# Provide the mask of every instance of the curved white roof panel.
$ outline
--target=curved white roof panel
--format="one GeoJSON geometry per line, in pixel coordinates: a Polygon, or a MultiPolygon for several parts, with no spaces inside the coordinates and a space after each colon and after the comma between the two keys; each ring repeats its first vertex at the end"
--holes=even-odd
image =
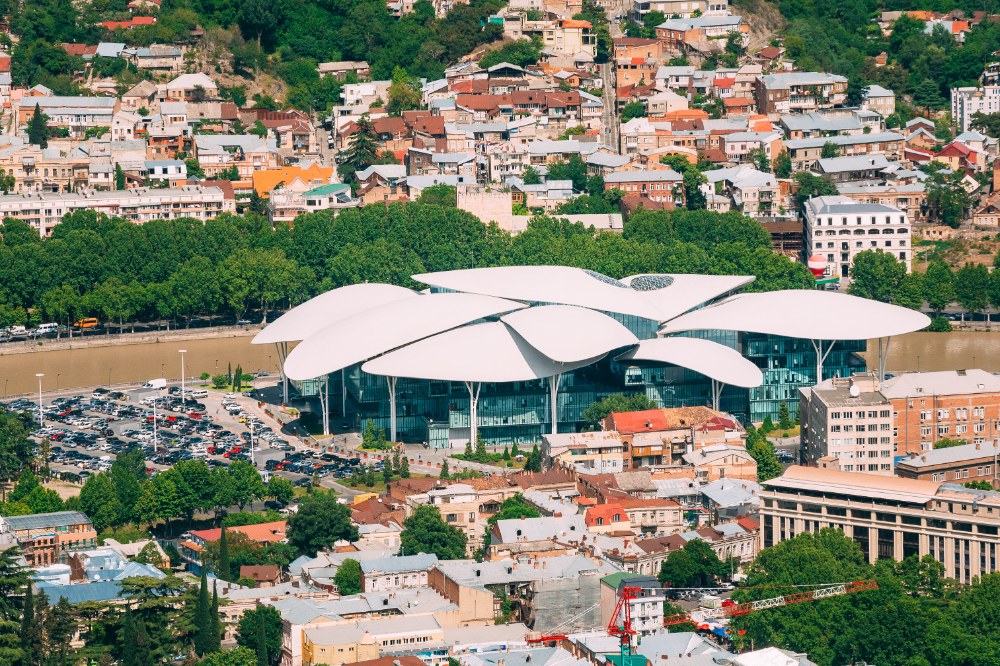
{"type": "MultiPolygon", "coordinates": [[[[471,294],[440,293],[396,300],[361,312],[324,328],[305,339],[289,354],[284,367],[287,376],[294,380],[303,380],[328,374],[436,334],[488,317],[523,308],[523,304],[494,297],[471,294]]],[[[487,357],[493,352],[487,347],[481,347],[476,352],[487,357]]],[[[443,359],[430,359],[429,362],[437,362],[443,359]]]]}
{"type": "Polygon", "coordinates": [[[697,330],[734,330],[816,340],[859,340],[898,335],[922,329],[929,325],[931,319],[922,313],[902,307],[835,292],[812,290],[787,290],[736,295],[712,305],[689,313],[667,322],[660,329],[661,333],[697,330]]]}
{"type": "Polygon", "coordinates": [[[704,339],[680,337],[670,337],[642,340],[636,347],[617,357],[618,361],[626,364],[630,361],[637,361],[675,365],[689,369],[726,384],[743,387],[757,387],[763,383],[763,376],[760,369],[732,348],[704,339]]]}
{"type": "Polygon", "coordinates": [[[315,332],[345,318],[350,317],[362,311],[405,298],[418,296],[414,291],[390,284],[368,283],[346,286],[323,293],[293,308],[268,325],[253,338],[252,344],[270,344],[282,342],[295,342],[303,340],[315,332]]]}
{"type": "Polygon", "coordinates": [[[523,381],[544,378],[591,364],[604,355],[564,364],[553,361],[527,342],[510,327],[501,322],[486,322],[449,331],[417,342],[365,363],[361,370],[372,374],[446,381],[501,382],[523,381]]]}
{"type": "Polygon", "coordinates": [[[609,351],[638,343],[637,337],[618,321],[600,312],[574,306],[562,305],[550,305],[524,309],[504,315],[501,319],[536,349],[555,362],[569,363],[605,354],[609,351]]]}
{"type": "Polygon", "coordinates": [[[481,294],[532,302],[574,305],[591,309],[637,316],[658,321],[658,308],[644,293],[629,288],[621,282],[598,273],[577,268],[561,266],[511,266],[460,270],[414,275],[415,280],[437,287],[463,292],[481,294]]]}
{"type": "Polygon", "coordinates": [[[692,274],[643,274],[622,278],[621,282],[642,293],[651,301],[658,310],[657,321],[663,322],[678,316],[718,297],[735,291],[753,282],[756,278],[751,276],[706,275],[692,274]]]}

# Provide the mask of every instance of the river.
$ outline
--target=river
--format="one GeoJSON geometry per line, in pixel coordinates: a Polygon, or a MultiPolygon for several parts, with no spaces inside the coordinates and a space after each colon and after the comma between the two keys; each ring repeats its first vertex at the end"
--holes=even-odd
{"type": "MultiPolygon", "coordinates": [[[[250,345],[250,336],[207,339],[149,342],[116,346],[102,346],[33,352],[0,356],[0,388],[3,396],[35,392],[38,387],[36,373],[44,373],[43,390],[51,390],[142,381],[157,377],[179,378],[181,373],[179,349],[185,349],[185,374],[190,377],[206,372],[214,375],[226,372],[231,362],[233,369],[240,364],[245,372],[277,371],[278,362],[274,347],[270,345],[250,345]]],[[[887,369],[891,372],[978,368],[1000,373],[1000,332],[967,332],[933,333],[918,332],[894,338],[890,346],[887,369]]],[[[870,351],[865,355],[870,367],[875,367],[876,351],[870,351]]],[[[869,345],[870,350],[877,349],[873,340],[869,345]]]]}

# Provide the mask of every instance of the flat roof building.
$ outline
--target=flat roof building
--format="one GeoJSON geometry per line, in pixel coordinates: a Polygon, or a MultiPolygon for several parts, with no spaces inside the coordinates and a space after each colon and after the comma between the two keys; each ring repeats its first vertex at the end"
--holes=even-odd
{"type": "Polygon", "coordinates": [[[781,476],[765,482],[761,497],[761,546],[766,548],[805,532],[815,532],[828,526],[838,529],[856,542],[869,562],[884,559],[902,560],[911,556],[932,556],[944,566],[946,576],[968,584],[974,577],[997,572],[1000,553],[1000,492],[974,490],[950,483],[793,466],[781,476]]]}

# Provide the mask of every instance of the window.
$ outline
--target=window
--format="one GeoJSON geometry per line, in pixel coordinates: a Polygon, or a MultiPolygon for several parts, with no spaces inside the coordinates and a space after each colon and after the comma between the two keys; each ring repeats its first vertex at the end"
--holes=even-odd
{"type": "Polygon", "coordinates": [[[929,420],[932,418],[931,415],[931,410],[922,410],[920,413],[920,420],[929,420]]]}
{"type": "Polygon", "coordinates": [[[940,437],[948,434],[950,429],[950,425],[945,424],[937,426],[937,433],[940,437]]]}
{"type": "Polygon", "coordinates": [[[932,426],[921,426],[920,431],[922,437],[927,437],[931,436],[932,432],[932,426]]]}
{"type": "Polygon", "coordinates": [[[950,409],[938,409],[937,414],[937,418],[940,420],[948,419],[950,416],[950,409]]]}

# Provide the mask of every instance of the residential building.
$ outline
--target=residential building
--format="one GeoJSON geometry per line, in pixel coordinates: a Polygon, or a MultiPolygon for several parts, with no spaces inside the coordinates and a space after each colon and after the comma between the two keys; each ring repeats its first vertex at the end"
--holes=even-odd
{"type": "Polygon", "coordinates": [[[413,556],[397,556],[386,558],[365,560],[361,565],[362,574],[361,581],[361,592],[386,592],[409,588],[425,588],[428,584],[428,571],[437,564],[438,558],[434,555],[421,553],[413,556]]]}
{"type": "Polygon", "coordinates": [[[20,127],[26,126],[37,108],[47,117],[47,126],[67,129],[73,136],[82,136],[88,129],[111,126],[113,117],[120,107],[118,99],[114,97],[47,96],[24,96],[17,103],[17,122],[20,127]]]}
{"type": "Polygon", "coordinates": [[[706,195],[715,194],[720,188],[731,201],[725,210],[734,209],[739,210],[749,217],[757,218],[762,217],[773,218],[784,207],[778,182],[773,174],[762,172],[747,164],[742,164],[735,167],[705,171],[707,182],[702,188],[706,195]]]}
{"type": "Polygon", "coordinates": [[[0,516],[0,537],[5,540],[12,540],[31,567],[44,566],[64,561],[70,552],[96,547],[97,534],[89,517],[79,511],[62,511],[58,512],[16,516],[0,516]]]}
{"type": "Polygon", "coordinates": [[[177,188],[152,188],[146,187],[117,191],[97,191],[86,189],[71,193],[44,193],[0,195],[0,216],[18,218],[28,223],[43,236],[47,236],[66,214],[83,209],[92,210],[113,217],[120,217],[138,224],[153,220],[168,219],[193,218],[204,221],[213,219],[225,212],[235,213],[235,199],[218,187],[185,185],[177,188]]]}
{"type": "Polygon", "coordinates": [[[911,224],[904,212],[895,207],[878,204],[860,204],[849,198],[837,195],[812,198],[805,202],[806,249],[812,253],[825,256],[827,261],[825,276],[838,276],[842,279],[849,279],[853,259],[861,252],[878,249],[892,254],[910,270],[912,258],[911,247],[911,224]]]}
{"type": "Polygon", "coordinates": [[[251,180],[254,172],[259,170],[274,169],[280,166],[276,140],[272,138],[261,138],[255,135],[195,135],[194,140],[195,155],[207,177],[218,176],[221,172],[235,167],[241,180],[251,180]]]}
{"type": "Polygon", "coordinates": [[[749,25],[740,16],[725,14],[720,15],[706,14],[696,18],[680,19],[670,19],[656,27],[656,34],[666,52],[674,54],[705,54],[722,51],[729,36],[734,33],[739,34],[743,48],[749,45],[750,33],[749,25]]]}
{"type": "Polygon", "coordinates": [[[685,454],[681,457],[684,463],[694,468],[694,477],[702,481],[713,481],[721,479],[732,479],[754,481],[757,477],[757,465],[755,460],[742,445],[722,444],[716,444],[703,447],[685,454]]]}
{"type": "Polygon", "coordinates": [[[187,182],[187,168],[186,163],[182,160],[146,160],[141,175],[147,183],[154,182],[161,182],[172,188],[183,187],[187,182]]]}
{"type": "Polygon", "coordinates": [[[879,113],[883,118],[887,118],[895,113],[896,102],[895,95],[893,91],[878,85],[869,85],[863,97],[861,108],[867,110],[879,113]]]}
{"type": "Polygon", "coordinates": [[[992,373],[979,369],[903,373],[882,382],[881,391],[892,403],[894,422],[895,454],[900,456],[931,451],[935,442],[943,438],[963,440],[973,444],[984,444],[997,441],[1000,436],[1000,379],[992,373]]]}
{"type": "Polygon", "coordinates": [[[611,564],[579,554],[531,559],[523,558],[478,562],[471,560],[452,560],[439,562],[430,574],[430,586],[459,606],[462,614],[475,613],[482,615],[487,608],[492,623],[495,605],[500,603],[494,592],[502,591],[509,597],[522,599],[519,606],[520,620],[536,631],[546,632],[557,627],[566,632],[596,626],[600,621],[599,603],[601,578],[616,571],[611,564]]]}
{"type": "Polygon", "coordinates": [[[952,88],[951,93],[951,110],[952,118],[961,133],[971,129],[972,118],[974,114],[981,113],[986,115],[1000,113],[1000,85],[989,85],[982,87],[968,87],[952,88]]]}
{"type": "Polygon", "coordinates": [[[698,538],[710,544],[716,555],[725,561],[732,557],[738,558],[741,563],[751,562],[758,554],[759,526],[755,520],[748,517],[743,517],[734,521],[719,523],[711,527],[703,527],[683,533],[638,540],[634,542],[635,549],[630,548],[628,552],[605,552],[604,555],[611,563],[628,572],[654,576],[658,575],[663,563],[672,552],[682,549],[687,542],[698,538]]]}
{"type": "Polygon", "coordinates": [[[628,446],[628,467],[633,468],[649,465],[680,464],[683,454],[716,444],[741,444],[746,433],[735,419],[706,407],[682,407],[629,412],[612,412],[604,422],[604,429],[616,431],[628,446]]]}
{"type": "Polygon", "coordinates": [[[655,202],[664,202],[682,205],[684,201],[682,183],[683,179],[679,174],[671,169],[659,169],[648,171],[630,171],[611,173],[605,179],[605,190],[617,189],[622,191],[627,195],[639,195],[644,196],[655,202]]]}
{"type": "Polygon", "coordinates": [[[344,80],[349,73],[353,73],[360,79],[366,79],[370,74],[370,67],[368,62],[364,61],[337,61],[333,62],[318,63],[318,71],[321,76],[330,75],[339,80],[344,80]]]}
{"type": "Polygon", "coordinates": [[[759,506],[759,495],[760,487],[756,480],[743,480],[728,478],[723,478],[706,484],[700,488],[702,496],[701,504],[707,511],[713,524],[723,521],[729,521],[736,520],[742,517],[756,514],[759,506]]]}
{"type": "Polygon", "coordinates": [[[922,182],[906,183],[883,182],[839,183],[836,188],[840,195],[845,196],[861,204],[879,204],[893,207],[902,210],[911,222],[921,222],[924,218],[924,208],[927,197],[926,187],[922,182]]]}
{"type": "MultiPolygon", "coordinates": [[[[188,538],[181,541],[178,545],[178,550],[182,559],[186,561],[196,573],[200,572],[202,565],[202,559],[201,554],[207,544],[218,541],[222,535],[222,528],[190,531],[188,538]]],[[[286,527],[288,522],[283,520],[273,522],[250,525],[230,527],[226,528],[228,534],[239,533],[247,537],[250,541],[260,544],[266,544],[284,541],[287,537],[286,527]]]]}
{"type": "Polygon", "coordinates": [[[595,432],[548,434],[542,436],[541,452],[544,468],[559,465],[567,466],[583,474],[616,473],[625,470],[625,444],[616,432],[599,431],[595,432]]]}
{"type": "Polygon", "coordinates": [[[815,464],[820,458],[831,457],[835,459],[840,470],[892,475],[893,451],[893,411],[891,402],[880,392],[879,380],[874,373],[859,373],[846,378],[832,378],[812,388],[802,387],[799,411],[801,430],[802,455],[805,461],[815,464]]]}
{"type": "Polygon", "coordinates": [[[816,72],[789,72],[763,75],[757,78],[754,84],[754,95],[758,112],[767,115],[771,115],[813,111],[842,105],[846,102],[847,78],[839,75],[816,72]]]}
{"type": "Polygon", "coordinates": [[[158,92],[160,101],[179,101],[200,102],[218,98],[219,92],[218,86],[212,78],[201,72],[181,74],[164,85],[158,92]]]}
{"type": "Polygon", "coordinates": [[[889,165],[889,162],[884,155],[875,153],[864,156],[851,156],[827,158],[821,158],[812,165],[811,171],[819,175],[828,177],[834,184],[859,181],[871,181],[880,177],[889,165]]]}
{"type": "Polygon", "coordinates": [[[273,588],[281,582],[281,569],[278,565],[270,564],[264,565],[244,565],[240,567],[239,574],[239,579],[248,579],[253,581],[256,588],[273,588]]]}
{"type": "Polygon", "coordinates": [[[420,494],[407,495],[406,502],[408,516],[418,505],[429,504],[439,509],[445,522],[465,532],[467,537],[467,549],[470,556],[481,544],[486,531],[487,520],[499,510],[501,503],[519,492],[518,488],[512,485],[506,477],[495,476],[478,479],[469,479],[448,485],[440,485],[420,494]]]}
{"type": "Polygon", "coordinates": [[[884,559],[902,560],[912,556],[922,558],[929,555],[943,565],[945,576],[966,584],[972,582],[973,578],[998,571],[1000,519],[1000,492],[972,490],[956,484],[823,469],[792,466],[783,475],[765,482],[761,497],[761,546],[767,548],[805,532],[815,532],[825,527],[837,528],[857,543],[868,562],[884,559]]]}
{"type": "Polygon", "coordinates": [[[784,148],[788,151],[795,170],[809,169],[816,161],[822,158],[823,147],[828,143],[837,146],[838,156],[855,156],[882,153],[889,159],[900,159],[903,155],[904,135],[893,132],[873,132],[868,134],[819,137],[784,141],[784,148]]]}
{"type": "Polygon", "coordinates": [[[642,23],[645,15],[651,12],[660,12],[666,16],[679,16],[683,18],[689,17],[696,12],[700,14],[725,14],[729,12],[729,5],[728,0],[633,0],[632,15],[636,22],[642,23]]]}
{"type": "Polygon", "coordinates": [[[613,622],[620,625],[624,618],[625,608],[618,609],[617,604],[624,587],[634,588],[634,597],[629,600],[629,614],[633,627],[638,636],[645,637],[663,632],[663,607],[666,600],[666,591],[655,577],[620,572],[602,578],[600,587],[601,626],[608,626],[613,622]],[[616,609],[619,614],[614,616],[616,609]]]}
{"type": "Polygon", "coordinates": [[[911,453],[897,462],[895,472],[898,477],[936,481],[949,481],[963,485],[970,483],[987,484],[995,490],[1000,489],[1000,470],[997,465],[1000,460],[1000,442],[994,441],[935,449],[919,453],[911,453]]]}
{"type": "Polygon", "coordinates": [[[137,47],[129,58],[138,69],[152,70],[165,73],[179,73],[183,68],[183,54],[180,48],[170,45],[154,44],[147,47],[137,47]]]}
{"type": "Polygon", "coordinates": [[[293,222],[298,215],[325,210],[339,211],[344,209],[357,207],[359,203],[352,195],[350,186],[340,183],[332,183],[306,189],[306,186],[298,180],[287,186],[272,191],[268,201],[267,213],[271,222],[293,222]]]}
{"type": "Polygon", "coordinates": [[[544,48],[557,52],[576,55],[582,53],[588,54],[592,59],[596,54],[596,36],[589,21],[583,20],[560,18],[542,30],[543,44],[544,48]]]}
{"type": "Polygon", "coordinates": [[[441,644],[444,638],[442,627],[433,616],[415,616],[363,620],[346,625],[342,624],[306,629],[302,633],[302,666],[337,666],[376,659],[384,653],[391,654],[418,648],[428,643],[441,644]]]}

